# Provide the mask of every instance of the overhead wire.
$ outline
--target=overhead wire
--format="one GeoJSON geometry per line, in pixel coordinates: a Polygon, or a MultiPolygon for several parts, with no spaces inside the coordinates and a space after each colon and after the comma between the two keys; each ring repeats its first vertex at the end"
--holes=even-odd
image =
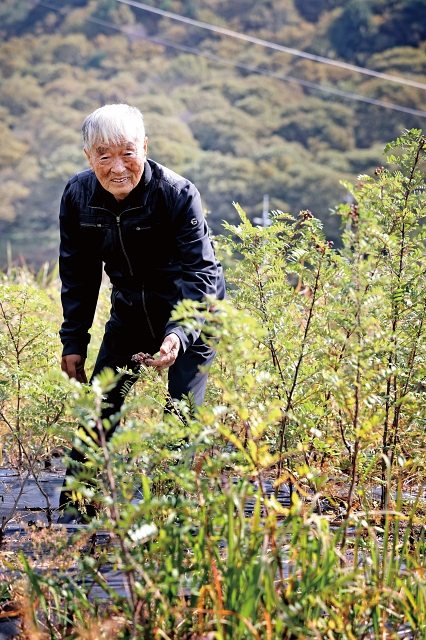
{"type": "MultiPolygon", "coordinates": [[[[300,85],[310,89],[317,90],[348,99],[366,103],[424,118],[426,118],[426,112],[408,107],[364,96],[306,80],[282,74],[266,69],[250,65],[239,61],[221,57],[215,54],[201,50],[155,36],[150,36],[142,34],[131,27],[121,27],[111,22],[90,16],[82,16],[85,21],[109,28],[113,30],[121,32],[136,39],[146,40],[160,45],[177,49],[190,54],[209,59],[213,61],[243,69],[250,72],[274,78],[283,81],[300,85]]],[[[58,7],[42,0],[27,0],[28,2],[68,15],[75,11],[58,7]]]]}
{"type": "Polygon", "coordinates": [[[426,84],[413,80],[346,63],[338,60],[321,56],[275,43],[215,25],[196,20],[191,18],[167,11],[142,3],[136,0],[117,0],[118,2],[141,9],[145,11],[159,15],[216,33],[262,46],[263,47],[276,50],[324,64],[329,65],[378,78],[421,89],[426,91],[426,84]]]}

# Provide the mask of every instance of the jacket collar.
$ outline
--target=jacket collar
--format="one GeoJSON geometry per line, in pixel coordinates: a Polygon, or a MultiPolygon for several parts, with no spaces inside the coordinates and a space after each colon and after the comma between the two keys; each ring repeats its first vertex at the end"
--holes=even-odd
{"type": "Polygon", "coordinates": [[[92,195],[88,203],[88,207],[104,209],[114,213],[118,211],[124,211],[127,209],[132,209],[142,207],[145,205],[149,191],[148,185],[150,184],[152,177],[152,170],[150,165],[146,159],[144,166],[144,171],[140,181],[137,185],[124,200],[118,202],[111,193],[105,190],[96,177],[95,186],[92,195]]]}

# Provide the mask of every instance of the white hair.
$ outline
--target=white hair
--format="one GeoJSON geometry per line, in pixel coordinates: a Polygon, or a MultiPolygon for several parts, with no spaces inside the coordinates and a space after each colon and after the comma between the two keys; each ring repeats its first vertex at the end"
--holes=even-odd
{"type": "Polygon", "coordinates": [[[145,129],[142,114],[138,108],[124,104],[110,104],[99,108],[87,116],[83,123],[82,130],[83,144],[85,149],[89,152],[94,148],[95,144],[104,143],[111,145],[121,144],[124,142],[143,143],[145,139],[145,129]]]}

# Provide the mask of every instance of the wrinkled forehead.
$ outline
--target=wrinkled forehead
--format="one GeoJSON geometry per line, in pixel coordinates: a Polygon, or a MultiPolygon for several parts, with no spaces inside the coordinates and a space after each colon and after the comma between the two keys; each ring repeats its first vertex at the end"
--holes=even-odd
{"type": "Polygon", "coordinates": [[[139,152],[143,150],[145,140],[136,139],[130,140],[123,139],[119,140],[107,140],[103,139],[94,141],[91,152],[98,155],[109,152],[114,151],[119,151],[127,149],[139,152]]]}

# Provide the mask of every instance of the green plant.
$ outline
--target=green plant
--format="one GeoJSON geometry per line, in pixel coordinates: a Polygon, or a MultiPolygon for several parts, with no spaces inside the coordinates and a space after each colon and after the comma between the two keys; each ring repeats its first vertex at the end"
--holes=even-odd
{"type": "Polygon", "coordinates": [[[4,517],[0,529],[0,539],[3,534],[6,523],[13,515],[28,478],[32,476],[46,501],[47,522],[52,523],[52,509],[49,497],[38,480],[39,472],[49,460],[52,448],[57,444],[63,442],[60,436],[60,426],[66,423],[65,412],[66,393],[60,383],[49,378],[46,374],[57,361],[57,343],[52,303],[47,293],[29,284],[16,284],[12,282],[2,284],[0,299],[0,427],[2,431],[2,450],[11,465],[17,467],[22,476],[20,493],[8,517],[4,517]]]}
{"type": "Polygon", "coordinates": [[[323,235],[320,222],[305,210],[296,218],[277,212],[269,228],[254,227],[239,207],[240,226],[226,225],[230,236],[222,241],[223,251],[243,256],[227,274],[232,287],[229,301],[181,302],[172,314],[187,328],[201,327],[205,340],[218,347],[205,405],[195,410],[190,401],[177,403],[171,413],[162,413],[168,401],[164,380],[146,367],[113,423],[100,418],[105,391],[117,382],[117,372],[103,371],[90,390],[76,382],[50,375],[45,379],[70,398],[70,413],[83,426],[74,436],[76,446],[85,452],[88,466],[69,483],[80,502],[97,501],[100,515],[80,534],[62,543],[75,568],[45,567],[41,574],[25,557],[15,563],[28,577],[28,594],[33,607],[32,625],[48,629],[51,638],[74,638],[93,628],[95,618],[101,626],[121,619],[114,632],[119,638],[261,640],[396,638],[403,632],[420,639],[426,638],[424,506],[424,391],[425,361],[423,276],[425,264],[423,217],[426,194],[422,169],[426,144],[421,132],[412,129],[388,147],[395,172],[377,168],[375,177],[362,176],[355,187],[345,183],[356,201],[336,208],[343,221],[343,249],[335,250],[323,235]],[[110,565],[120,570],[127,589],[113,590],[104,573],[110,565]],[[94,534],[107,530],[112,543],[101,548],[93,542],[94,534]],[[108,605],[104,607],[92,596],[95,584],[108,594],[108,605]],[[107,443],[106,432],[121,423],[107,443]]]}

